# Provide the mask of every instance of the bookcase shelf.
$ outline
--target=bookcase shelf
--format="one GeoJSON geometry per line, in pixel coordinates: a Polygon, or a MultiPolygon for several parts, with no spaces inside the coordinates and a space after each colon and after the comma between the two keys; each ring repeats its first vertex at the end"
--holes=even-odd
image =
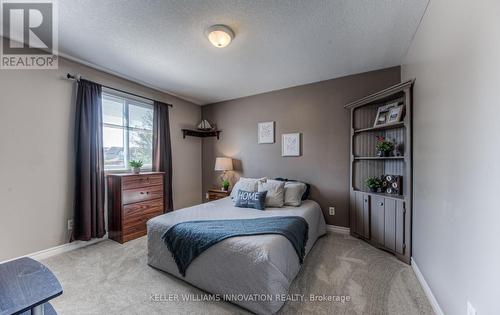
{"type": "Polygon", "coordinates": [[[358,190],[354,189],[355,192],[357,192],[369,195],[378,196],[386,198],[394,199],[399,200],[403,200],[406,198],[402,195],[388,194],[383,193],[366,191],[362,190],[358,190]]]}
{"type": "Polygon", "coordinates": [[[410,264],[411,252],[412,192],[412,94],[413,80],[394,86],[344,106],[351,111],[351,140],[350,193],[349,222],[351,235],[361,238],[374,246],[393,253],[397,258],[410,264]],[[395,104],[403,107],[404,116],[400,121],[387,125],[373,127],[379,108],[389,104],[395,104]],[[394,156],[382,157],[376,156],[376,145],[379,136],[395,143],[394,156]],[[384,192],[371,192],[365,183],[368,178],[392,175],[395,180],[385,181],[384,192]],[[384,193],[393,187],[398,194],[384,193]]]}
{"type": "Polygon", "coordinates": [[[354,156],[354,160],[404,160],[404,156],[395,156],[387,157],[369,156],[354,156]]]}
{"type": "Polygon", "coordinates": [[[403,122],[398,122],[396,123],[373,127],[359,129],[355,129],[354,132],[355,133],[369,132],[376,131],[388,130],[389,129],[401,128],[405,127],[405,123],[403,122]]]}

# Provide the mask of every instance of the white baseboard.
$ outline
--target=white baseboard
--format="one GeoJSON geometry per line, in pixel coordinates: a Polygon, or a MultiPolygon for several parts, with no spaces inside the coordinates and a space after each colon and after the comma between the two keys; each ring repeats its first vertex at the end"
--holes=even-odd
{"type": "Polygon", "coordinates": [[[71,243],[68,243],[40,251],[15,258],[0,262],[0,263],[4,263],[10,261],[24,257],[28,257],[38,261],[60,254],[81,248],[106,240],[108,238],[106,234],[103,238],[97,239],[93,239],[89,241],[75,241],[71,243]]]}
{"type": "Polygon", "coordinates": [[[444,315],[444,313],[440,307],[437,300],[431,290],[424,277],[413,258],[411,258],[411,265],[417,278],[421,285],[436,315],[444,315]]]}
{"type": "Polygon", "coordinates": [[[326,225],[326,227],[327,231],[337,233],[345,234],[349,234],[350,232],[350,228],[340,226],[330,225],[326,225]]]}

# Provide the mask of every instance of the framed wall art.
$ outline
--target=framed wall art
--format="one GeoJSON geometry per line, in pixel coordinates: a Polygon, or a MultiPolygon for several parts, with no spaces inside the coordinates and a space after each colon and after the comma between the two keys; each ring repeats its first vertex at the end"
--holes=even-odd
{"type": "Polygon", "coordinates": [[[282,156],[300,156],[300,149],[301,145],[300,141],[301,137],[300,138],[300,133],[291,133],[287,134],[282,134],[282,156]]]}
{"type": "Polygon", "coordinates": [[[274,143],[275,141],[274,132],[275,124],[274,120],[270,122],[262,122],[258,123],[258,144],[265,144],[274,143]]]}

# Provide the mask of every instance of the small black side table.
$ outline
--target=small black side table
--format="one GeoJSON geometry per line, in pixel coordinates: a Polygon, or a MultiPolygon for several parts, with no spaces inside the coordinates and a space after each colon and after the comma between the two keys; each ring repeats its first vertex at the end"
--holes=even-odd
{"type": "Polygon", "coordinates": [[[30,258],[25,257],[1,264],[0,265],[0,315],[22,314],[43,315],[48,315],[57,314],[48,301],[62,294],[63,290],[59,282],[52,272],[42,264],[30,258]]]}

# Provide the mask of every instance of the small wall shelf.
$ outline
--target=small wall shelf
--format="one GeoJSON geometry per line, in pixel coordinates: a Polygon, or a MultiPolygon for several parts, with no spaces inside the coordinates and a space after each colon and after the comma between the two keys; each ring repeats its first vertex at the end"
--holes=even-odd
{"type": "Polygon", "coordinates": [[[379,126],[366,128],[360,129],[356,129],[355,128],[354,133],[368,132],[373,131],[385,130],[398,128],[405,127],[405,123],[403,122],[399,122],[391,124],[379,126]]]}
{"type": "Polygon", "coordinates": [[[206,131],[187,129],[182,129],[183,134],[183,138],[186,138],[186,136],[200,137],[204,138],[205,137],[217,137],[218,140],[220,137],[221,130],[206,131]]]}

